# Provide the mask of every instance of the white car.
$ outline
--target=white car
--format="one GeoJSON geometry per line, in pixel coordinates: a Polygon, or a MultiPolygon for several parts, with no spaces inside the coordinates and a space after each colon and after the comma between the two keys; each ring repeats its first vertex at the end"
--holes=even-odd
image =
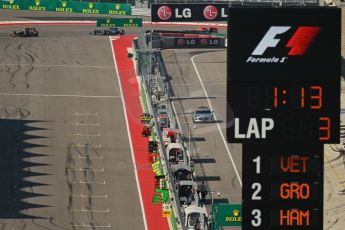
{"type": "Polygon", "coordinates": [[[196,108],[193,112],[192,118],[193,116],[193,122],[195,123],[199,123],[214,122],[214,111],[211,111],[208,107],[204,106],[203,106],[196,108]]]}

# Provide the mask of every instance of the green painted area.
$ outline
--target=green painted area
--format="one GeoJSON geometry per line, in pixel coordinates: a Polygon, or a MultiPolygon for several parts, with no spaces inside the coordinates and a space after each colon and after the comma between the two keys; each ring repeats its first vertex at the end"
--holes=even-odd
{"type": "Polygon", "coordinates": [[[141,100],[144,113],[148,113],[149,112],[147,102],[146,96],[143,85],[141,83],[141,100]]]}
{"type": "Polygon", "coordinates": [[[4,0],[0,0],[0,9],[17,10],[43,11],[65,12],[70,13],[96,14],[124,15],[131,15],[131,4],[121,4],[98,2],[85,2],[66,0],[4,0]]]}
{"type": "Polygon", "coordinates": [[[152,169],[156,176],[163,176],[164,174],[163,167],[162,169],[161,161],[159,160],[155,162],[152,164],[152,169]]]}
{"type": "Polygon", "coordinates": [[[229,226],[241,226],[242,224],[242,205],[240,204],[221,204],[217,203],[219,204],[213,204],[212,207],[212,219],[213,225],[212,229],[215,230],[220,228],[218,227],[229,226]]]}
{"type": "Polygon", "coordinates": [[[99,18],[101,19],[97,19],[97,27],[142,27],[142,19],[140,18],[99,18]]]}
{"type": "Polygon", "coordinates": [[[167,203],[169,199],[169,191],[165,189],[155,189],[154,191],[154,195],[153,199],[152,204],[156,204],[161,202],[163,203],[167,203]]]}
{"type": "Polygon", "coordinates": [[[134,56],[134,54],[130,53],[128,53],[127,57],[129,58],[133,58],[134,56]]]}
{"type": "Polygon", "coordinates": [[[171,209],[171,214],[170,219],[172,227],[173,230],[178,230],[178,225],[177,224],[176,217],[175,217],[173,209],[171,209]]]}

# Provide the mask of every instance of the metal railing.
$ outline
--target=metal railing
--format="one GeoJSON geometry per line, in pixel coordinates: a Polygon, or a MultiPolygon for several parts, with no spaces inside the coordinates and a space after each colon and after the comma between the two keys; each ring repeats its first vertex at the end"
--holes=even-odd
{"type": "MultiPolygon", "coordinates": [[[[159,50],[153,51],[150,42],[147,42],[147,37],[142,34],[138,36],[136,47],[137,51],[137,65],[139,72],[142,77],[142,82],[148,95],[147,98],[148,104],[152,105],[151,95],[155,94],[156,89],[159,93],[160,97],[166,99],[158,103],[163,103],[167,105],[167,112],[170,123],[170,128],[175,129],[182,129],[176,121],[176,115],[169,97],[170,77],[167,73],[163,59],[159,50]]],[[[158,115],[156,110],[150,106],[150,113],[153,115],[155,123],[158,124],[157,133],[157,137],[161,143],[160,150],[166,166],[168,179],[171,185],[174,202],[176,217],[182,229],[185,229],[185,215],[182,207],[181,206],[177,192],[177,182],[169,165],[169,157],[166,149],[164,146],[162,131],[158,121],[158,115]]],[[[187,160],[187,166],[191,162],[190,155],[190,143],[187,143],[183,138],[179,138],[175,141],[182,144],[183,148],[184,156],[187,160]]],[[[195,202],[199,204],[198,192],[195,192],[194,197],[195,202]]],[[[192,180],[196,182],[196,178],[192,176],[192,180]]],[[[189,142],[190,138],[191,133],[189,133],[189,142]]]]}
{"type": "MultiPolygon", "coordinates": [[[[158,63],[159,55],[155,52],[149,49],[149,47],[145,40],[144,34],[140,34],[134,44],[135,49],[136,47],[137,67],[138,73],[141,77],[144,90],[146,94],[149,110],[153,117],[155,124],[159,124],[157,117],[156,111],[152,106],[151,95],[153,90],[153,86],[156,87],[158,91],[164,94],[166,93],[165,86],[163,81],[158,63]]],[[[166,150],[163,143],[162,134],[160,127],[155,130],[160,143],[160,149],[161,157],[165,166],[166,174],[169,184],[173,201],[172,207],[174,211],[174,215],[176,219],[178,225],[180,229],[184,229],[184,216],[182,208],[179,202],[178,195],[176,191],[176,182],[171,168],[168,166],[169,162],[166,150]]]]}

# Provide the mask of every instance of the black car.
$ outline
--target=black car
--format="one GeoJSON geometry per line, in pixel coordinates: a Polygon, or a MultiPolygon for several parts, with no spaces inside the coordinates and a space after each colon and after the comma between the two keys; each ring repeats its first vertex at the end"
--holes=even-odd
{"type": "Polygon", "coordinates": [[[125,34],[124,30],[120,30],[119,28],[110,28],[106,29],[100,30],[95,30],[89,34],[96,35],[123,35],[125,34]]]}
{"type": "Polygon", "coordinates": [[[23,30],[17,31],[12,31],[14,32],[10,35],[13,37],[37,37],[39,35],[38,31],[34,28],[24,28],[23,30]]]}

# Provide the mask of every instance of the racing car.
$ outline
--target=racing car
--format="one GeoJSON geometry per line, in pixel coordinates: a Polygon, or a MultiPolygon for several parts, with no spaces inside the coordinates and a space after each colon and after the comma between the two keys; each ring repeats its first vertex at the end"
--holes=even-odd
{"type": "Polygon", "coordinates": [[[123,30],[118,29],[120,28],[106,28],[108,29],[99,30],[95,30],[92,32],[90,32],[90,34],[95,35],[124,35],[125,33],[125,31],[123,30]]]}
{"type": "Polygon", "coordinates": [[[17,31],[12,31],[14,32],[10,35],[13,37],[37,37],[39,33],[38,32],[35,28],[24,28],[23,30],[17,31]]]}

